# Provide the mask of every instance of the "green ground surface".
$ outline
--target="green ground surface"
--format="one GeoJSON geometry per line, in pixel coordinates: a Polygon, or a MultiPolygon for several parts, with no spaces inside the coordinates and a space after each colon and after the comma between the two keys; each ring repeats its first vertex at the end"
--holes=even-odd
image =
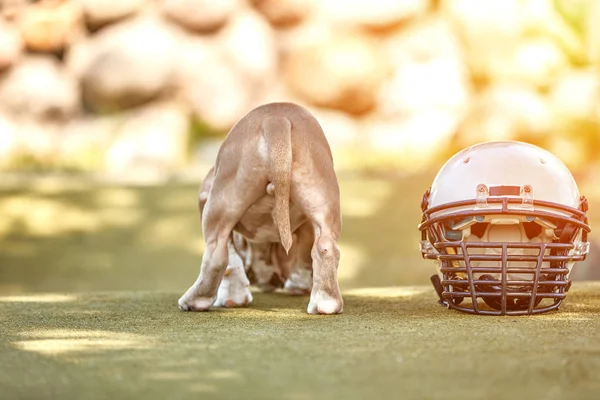
{"type": "MultiPolygon", "coordinates": [[[[197,276],[203,244],[195,204],[197,184],[150,186],[97,185],[86,181],[42,180],[0,187],[0,399],[221,399],[393,399],[464,398],[475,399],[540,398],[597,399],[600,392],[600,282],[581,282],[600,278],[600,265],[594,255],[575,268],[577,279],[561,311],[532,317],[477,317],[446,310],[438,305],[427,278],[435,271],[431,263],[421,259],[418,249],[419,202],[433,175],[391,180],[341,178],[344,226],[341,241],[340,281],[347,302],[343,316],[323,317],[305,315],[307,299],[257,293],[252,308],[195,314],[179,312],[175,302],[197,276]]],[[[600,225],[600,201],[592,195],[590,213],[592,228],[600,225]]]]}
{"type": "Polygon", "coordinates": [[[576,284],[561,311],[532,317],[493,317],[471,316],[439,307],[429,287],[408,287],[392,289],[367,289],[346,293],[346,309],[343,315],[330,317],[305,315],[307,298],[259,294],[251,308],[194,313],[182,313],[176,308],[177,292],[127,292],[0,297],[1,339],[0,385],[3,399],[408,399],[597,399],[600,391],[600,283],[590,284],[576,284]]]}

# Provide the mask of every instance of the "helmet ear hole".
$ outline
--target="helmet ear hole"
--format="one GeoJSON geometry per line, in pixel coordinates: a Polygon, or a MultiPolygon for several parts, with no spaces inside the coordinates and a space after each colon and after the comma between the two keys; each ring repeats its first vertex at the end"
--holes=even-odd
{"type": "Polygon", "coordinates": [[[480,238],[482,238],[485,233],[485,232],[489,225],[489,223],[476,223],[471,226],[471,234],[476,236],[480,238]]]}
{"type": "Polygon", "coordinates": [[[534,222],[524,222],[523,224],[524,230],[528,239],[531,239],[538,236],[542,233],[542,227],[538,224],[534,222]]]}

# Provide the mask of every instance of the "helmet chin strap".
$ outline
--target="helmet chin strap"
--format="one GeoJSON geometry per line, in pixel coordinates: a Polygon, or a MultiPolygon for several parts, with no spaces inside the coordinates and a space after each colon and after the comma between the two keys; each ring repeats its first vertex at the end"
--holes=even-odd
{"type": "MultiPolygon", "coordinates": [[[[507,310],[516,310],[520,311],[528,309],[530,301],[530,296],[515,296],[510,293],[521,293],[530,291],[532,289],[526,286],[522,287],[516,286],[518,287],[507,287],[507,292],[505,295],[507,299],[507,310]]],[[[483,296],[482,299],[487,305],[497,310],[501,310],[502,307],[500,297],[483,296]]],[[[479,290],[487,292],[493,292],[502,293],[502,288],[500,285],[491,284],[487,285],[477,285],[479,290]]],[[[540,285],[538,288],[538,293],[545,292],[551,292],[555,289],[546,285],[540,285]]],[[[495,281],[496,279],[492,276],[488,274],[484,274],[479,277],[479,280],[488,280],[495,281]]],[[[535,299],[534,307],[540,303],[543,298],[540,296],[535,299]]],[[[540,281],[548,281],[547,275],[540,276],[540,281]]]]}
{"type": "MultiPolygon", "coordinates": [[[[530,296],[525,296],[511,295],[511,293],[522,293],[530,291],[531,287],[508,287],[505,294],[507,301],[506,308],[510,311],[524,311],[528,309],[530,304],[530,296]]],[[[430,280],[439,298],[438,304],[449,307],[448,301],[452,301],[457,306],[462,303],[463,298],[457,298],[448,300],[443,297],[444,289],[438,274],[431,276],[430,280]]],[[[490,307],[498,311],[502,309],[502,304],[501,297],[483,296],[480,298],[490,307]]],[[[475,286],[478,292],[491,292],[502,293],[502,288],[500,285],[489,283],[491,284],[480,284],[475,286]]],[[[552,293],[556,287],[549,285],[539,285],[537,293],[552,293]]],[[[491,274],[483,274],[477,280],[484,280],[497,281],[491,274]]],[[[548,275],[541,275],[540,282],[546,282],[554,280],[548,275]]],[[[544,297],[540,296],[535,299],[534,307],[537,307],[544,297]]],[[[458,281],[468,282],[465,278],[456,277],[458,281]]],[[[570,285],[564,290],[568,291],[570,285]]],[[[464,291],[467,292],[466,288],[464,291]]]]}

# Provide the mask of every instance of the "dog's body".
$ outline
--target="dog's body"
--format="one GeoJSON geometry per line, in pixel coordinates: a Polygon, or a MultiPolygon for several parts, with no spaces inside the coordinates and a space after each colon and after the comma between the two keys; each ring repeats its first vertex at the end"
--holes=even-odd
{"type": "MultiPolygon", "coordinates": [[[[247,211],[232,233],[229,245],[229,263],[219,290],[215,306],[233,307],[246,305],[252,301],[252,296],[246,285],[239,281],[240,272],[235,270],[235,263],[231,263],[232,259],[240,258],[250,285],[256,286],[266,293],[282,288],[292,295],[310,294],[312,283],[312,263],[310,252],[314,239],[311,223],[299,211],[297,207],[291,207],[290,217],[293,234],[292,246],[288,254],[278,240],[278,234],[274,229],[274,222],[270,216],[274,205],[274,188],[270,183],[266,189],[266,195],[247,211]]],[[[202,184],[198,198],[199,213],[202,214],[214,180],[214,167],[209,170],[202,184]]]]}
{"type": "Polygon", "coordinates": [[[215,165],[204,181],[198,198],[206,247],[198,279],[178,301],[182,310],[206,310],[212,306],[236,306],[245,305],[252,301],[246,269],[259,287],[268,290],[279,286],[279,282],[291,291],[311,291],[308,313],[332,314],[342,312],[343,304],[337,279],[337,269],[340,257],[337,242],[341,229],[340,199],[339,188],[329,145],[317,120],[306,109],[291,103],[272,103],[257,107],[237,122],[225,139],[219,151],[215,165]],[[306,288],[306,278],[312,266],[312,288],[306,288]]]}

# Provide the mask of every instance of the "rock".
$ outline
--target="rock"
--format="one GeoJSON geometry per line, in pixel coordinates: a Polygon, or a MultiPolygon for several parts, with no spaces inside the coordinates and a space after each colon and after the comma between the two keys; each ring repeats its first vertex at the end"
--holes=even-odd
{"type": "Polygon", "coordinates": [[[557,79],[549,94],[551,104],[556,113],[568,118],[579,119],[596,119],[600,118],[600,74],[594,69],[572,69],[567,72],[557,79]]]}
{"type": "Polygon", "coordinates": [[[204,170],[206,171],[204,175],[199,178],[203,179],[207,172],[214,164],[224,139],[220,138],[207,138],[198,143],[195,144],[192,154],[192,163],[197,170],[204,170]]]}
{"type": "MultiPolygon", "coordinates": [[[[488,34],[493,35],[497,38],[518,38],[523,33],[524,27],[522,15],[523,5],[521,0],[491,0],[484,2],[474,2],[470,0],[440,0],[440,9],[444,17],[448,18],[458,25],[456,26],[467,35],[469,40],[474,39],[476,34],[488,34]]],[[[471,44],[482,44],[481,42],[471,44]]]]}
{"type": "Polygon", "coordinates": [[[175,72],[174,65],[179,49],[177,34],[167,26],[151,19],[141,18],[106,27],[102,30],[73,55],[69,62],[70,67],[81,76],[82,94],[87,107],[98,112],[125,109],[143,104],[157,97],[169,89],[175,72]]]}
{"type": "Polygon", "coordinates": [[[136,14],[141,10],[143,6],[147,6],[145,0],[78,0],[81,5],[86,24],[91,31],[95,31],[109,24],[117,22],[136,14]]]}
{"type": "Polygon", "coordinates": [[[416,17],[426,12],[429,7],[429,0],[406,0],[400,1],[378,0],[365,1],[363,0],[344,0],[343,2],[338,0],[319,0],[317,3],[319,7],[319,12],[329,23],[358,26],[377,31],[385,31],[397,27],[408,20],[416,17]]]}
{"type": "MultiPolygon", "coordinates": [[[[108,145],[102,162],[104,170],[109,173],[121,174],[125,172],[130,173],[142,173],[159,174],[166,173],[181,165],[186,157],[187,149],[188,115],[186,111],[176,104],[158,103],[135,109],[120,115],[110,122],[104,124],[112,125],[115,119],[119,121],[111,135],[114,139],[108,145]]],[[[106,143],[100,140],[100,144],[106,143]]]]}
{"type": "Polygon", "coordinates": [[[455,25],[465,44],[466,55],[465,59],[477,81],[487,82],[491,80],[519,81],[545,87],[552,83],[555,75],[567,67],[568,59],[558,44],[562,37],[547,31],[552,28],[541,26],[539,14],[548,15],[545,7],[534,8],[530,3],[541,3],[539,2],[523,2],[519,0],[494,0],[483,2],[475,2],[467,0],[446,0],[441,3],[442,11],[455,25]],[[529,30],[534,30],[535,34],[526,34],[529,30]]]}
{"type": "Polygon", "coordinates": [[[471,95],[468,71],[461,58],[461,50],[457,39],[447,21],[435,18],[426,18],[386,40],[384,49],[395,68],[392,76],[381,89],[379,93],[379,114],[386,118],[394,118],[408,113],[424,111],[437,108],[462,112],[468,107],[471,95]]]}
{"type": "Polygon", "coordinates": [[[250,2],[256,10],[262,14],[273,27],[280,28],[288,28],[302,23],[308,16],[314,12],[315,4],[315,0],[250,0],[250,2]]]}
{"type": "Polygon", "coordinates": [[[251,103],[254,96],[252,81],[245,77],[217,46],[201,38],[191,38],[185,42],[181,57],[177,62],[177,88],[183,100],[190,105],[196,118],[207,124],[212,130],[221,131],[228,131],[237,120],[251,109],[251,103]]]}
{"type": "Polygon", "coordinates": [[[0,0],[0,17],[4,18],[4,20],[12,22],[18,20],[31,1],[29,0],[0,0]]]}
{"type": "Polygon", "coordinates": [[[455,1],[449,0],[443,0],[440,7],[445,18],[454,23],[458,34],[463,38],[465,53],[464,58],[474,77],[476,83],[485,83],[495,78],[498,72],[511,67],[511,61],[523,30],[523,25],[520,16],[518,0],[493,0],[485,3],[462,0],[455,1]]]}
{"type": "Polygon", "coordinates": [[[67,47],[82,33],[82,13],[78,3],[74,1],[62,0],[54,0],[52,1],[41,1],[30,5],[24,9],[19,19],[19,25],[22,36],[27,49],[31,51],[40,52],[60,53],[67,47]]]}
{"type": "Polygon", "coordinates": [[[304,107],[313,114],[321,126],[326,137],[333,155],[336,167],[340,170],[344,170],[356,168],[355,161],[352,157],[358,148],[365,150],[361,147],[365,136],[357,120],[350,115],[340,111],[324,108],[319,108],[297,102],[296,103],[304,107]]]}
{"type": "Polygon", "coordinates": [[[104,160],[107,150],[111,144],[116,133],[123,122],[123,117],[118,115],[101,116],[86,114],[69,120],[61,130],[57,152],[60,158],[61,167],[81,171],[91,171],[95,172],[104,169],[104,160]]]}
{"type": "Polygon", "coordinates": [[[319,122],[332,149],[335,154],[335,150],[347,146],[355,145],[359,137],[359,128],[358,124],[354,118],[347,114],[342,112],[328,109],[320,109],[312,107],[306,107],[315,117],[319,122]]]}
{"type": "Polygon", "coordinates": [[[198,33],[209,33],[217,31],[227,24],[238,8],[242,6],[241,0],[163,0],[162,6],[164,15],[169,19],[177,23],[187,30],[198,33]]]}
{"type": "Polygon", "coordinates": [[[42,123],[38,121],[25,118],[21,118],[9,123],[6,139],[2,141],[5,147],[5,158],[0,155],[0,163],[4,169],[19,170],[46,169],[53,168],[59,161],[59,155],[56,149],[60,131],[60,125],[50,123],[42,123]]]}
{"type": "Polygon", "coordinates": [[[547,149],[561,159],[571,171],[583,170],[590,167],[590,164],[597,160],[599,139],[597,138],[591,142],[588,136],[589,132],[578,132],[574,130],[559,130],[546,137],[542,147],[547,149]]]}
{"type": "Polygon", "coordinates": [[[551,38],[557,43],[573,64],[577,65],[590,62],[588,58],[590,54],[586,54],[586,46],[591,44],[595,41],[589,35],[595,28],[596,24],[591,22],[596,20],[600,15],[594,13],[595,1],[547,0],[521,2],[520,18],[526,30],[526,36],[533,36],[551,38]]]}
{"type": "Polygon", "coordinates": [[[9,24],[0,20],[0,73],[15,64],[18,60],[20,58],[23,46],[22,40],[18,30],[16,28],[9,24]]]}
{"type": "Polygon", "coordinates": [[[74,77],[66,73],[59,62],[51,56],[39,55],[25,58],[10,70],[0,81],[0,106],[16,117],[24,116],[38,120],[63,121],[75,114],[79,109],[79,90],[77,81],[74,77]]]}
{"type": "Polygon", "coordinates": [[[369,149],[383,159],[392,160],[388,162],[396,168],[401,168],[403,172],[416,172],[427,168],[435,158],[441,154],[449,145],[459,122],[459,115],[447,110],[433,109],[413,113],[404,118],[386,119],[374,119],[366,121],[362,129],[367,135],[369,149]]]}
{"type": "Polygon", "coordinates": [[[558,76],[569,68],[569,61],[567,57],[555,42],[548,38],[541,37],[531,39],[523,40],[516,49],[511,61],[511,65],[507,65],[505,69],[494,71],[496,79],[519,80],[534,84],[539,87],[545,88],[553,84],[557,76],[558,76]]]}
{"type": "Polygon", "coordinates": [[[553,116],[547,100],[530,86],[519,84],[506,84],[493,84],[478,98],[474,102],[468,114],[459,128],[457,139],[454,143],[459,149],[481,141],[494,140],[524,140],[531,141],[541,144],[544,137],[551,132],[553,121],[553,116]]]}
{"type": "Polygon", "coordinates": [[[17,128],[14,122],[4,115],[0,113],[0,168],[4,168],[9,165],[12,158],[14,156],[18,139],[17,134],[17,128]]]}
{"type": "MultiPolygon", "coordinates": [[[[600,161],[596,159],[587,163],[584,168],[578,171],[573,171],[575,178],[578,183],[583,194],[589,199],[595,199],[600,198],[600,185],[597,184],[600,182],[600,161]]],[[[600,257],[600,248],[595,254],[600,257]]]]}
{"type": "Polygon", "coordinates": [[[365,136],[356,120],[346,113],[334,110],[318,108],[306,106],[319,122],[324,132],[330,146],[336,167],[338,171],[344,171],[358,168],[354,156],[357,152],[361,152],[364,157],[364,147],[362,142],[365,136]]]}
{"type": "Polygon", "coordinates": [[[294,92],[310,103],[316,106],[336,109],[344,111],[354,115],[361,115],[373,110],[376,106],[376,96],[380,86],[388,74],[388,65],[385,58],[376,43],[365,37],[339,31],[331,36],[316,36],[322,39],[303,44],[289,50],[283,61],[283,75],[286,82],[294,92]]]}
{"type": "Polygon", "coordinates": [[[182,166],[186,158],[187,150],[188,115],[186,110],[177,104],[167,103],[159,103],[133,110],[125,115],[121,126],[114,134],[115,139],[109,147],[105,155],[104,162],[105,170],[110,173],[134,173],[138,171],[159,174],[167,173],[178,167],[182,166]]]}
{"type": "Polygon", "coordinates": [[[215,44],[232,63],[248,78],[254,80],[265,80],[276,75],[278,71],[278,58],[273,31],[267,22],[256,12],[249,10],[237,12],[229,23],[218,35],[215,39],[218,43],[215,44]]]}
{"type": "Polygon", "coordinates": [[[587,32],[587,47],[586,52],[587,58],[591,63],[596,65],[600,64],[600,25],[596,21],[600,20],[600,2],[589,2],[588,4],[590,8],[587,14],[587,22],[586,26],[587,32]]]}
{"type": "Polygon", "coordinates": [[[261,104],[273,102],[291,102],[296,103],[306,108],[311,108],[311,105],[301,98],[286,85],[283,79],[277,79],[276,77],[272,77],[273,79],[265,85],[264,91],[261,91],[251,96],[250,100],[251,108],[253,108],[261,104]]]}

